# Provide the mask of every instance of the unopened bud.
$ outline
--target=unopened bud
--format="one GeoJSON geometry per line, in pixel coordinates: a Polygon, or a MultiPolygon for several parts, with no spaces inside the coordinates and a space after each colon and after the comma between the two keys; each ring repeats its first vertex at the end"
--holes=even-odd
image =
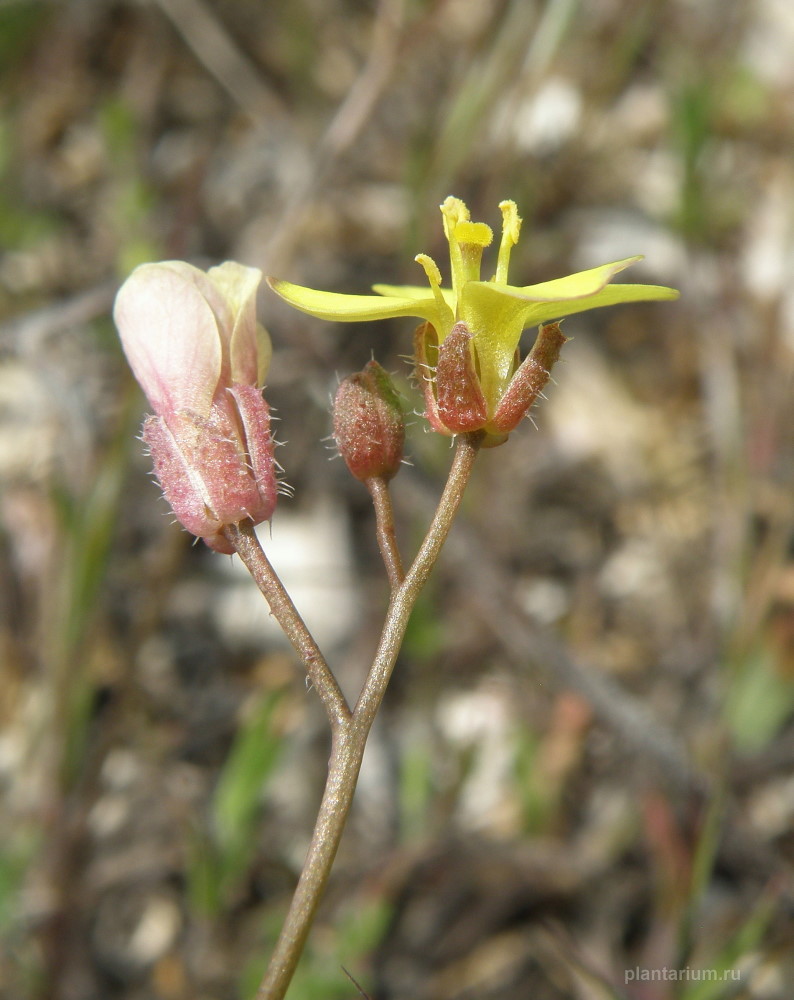
{"type": "Polygon", "coordinates": [[[334,437],[340,452],[353,476],[362,481],[374,478],[391,479],[399,469],[403,454],[405,427],[402,408],[398,394],[387,372],[374,360],[368,363],[362,371],[349,376],[342,381],[335,396],[333,411],[334,437]]]}

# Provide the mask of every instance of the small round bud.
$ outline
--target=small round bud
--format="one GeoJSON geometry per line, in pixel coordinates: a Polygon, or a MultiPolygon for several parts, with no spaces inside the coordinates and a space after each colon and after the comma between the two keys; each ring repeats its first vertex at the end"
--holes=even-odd
{"type": "Polygon", "coordinates": [[[336,393],[333,409],[334,437],[340,452],[353,476],[362,481],[374,478],[390,479],[397,473],[402,459],[405,433],[404,417],[399,397],[387,372],[374,360],[368,363],[362,371],[349,376],[342,381],[336,393]]]}

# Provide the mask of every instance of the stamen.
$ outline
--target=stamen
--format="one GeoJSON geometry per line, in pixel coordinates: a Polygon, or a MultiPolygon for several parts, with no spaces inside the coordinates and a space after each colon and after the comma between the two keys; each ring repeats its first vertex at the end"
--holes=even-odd
{"type": "Polygon", "coordinates": [[[463,201],[452,196],[448,196],[440,207],[442,212],[444,231],[449,244],[452,288],[457,300],[462,284],[464,264],[460,245],[456,233],[459,226],[470,221],[470,212],[463,201]]]}
{"type": "Polygon", "coordinates": [[[440,207],[442,213],[444,230],[447,239],[451,241],[457,227],[461,222],[470,220],[470,213],[467,207],[463,201],[453,196],[448,196],[440,207]]]}
{"type": "Polygon", "coordinates": [[[495,281],[502,284],[507,284],[509,263],[512,247],[518,243],[522,219],[518,216],[516,204],[512,201],[503,201],[499,205],[503,218],[503,225],[495,281]]]}
{"type": "Polygon", "coordinates": [[[416,262],[420,264],[424,270],[427,278],[433,289],[434,293],[439,289],[442,281],[440,270],[433,259],[429,255],[423,254],[419,254],[414,258],[416,262]]]}
{"type": "Polygon", "coordinates": [[[426,254],[420,254],[415,257],[415,261],[421,265],[431,287],[443,324],[443,329],[451,329],[454,322],[454,314],[447,304],[441,291],[441,273],[434,260],[426,254]]]}

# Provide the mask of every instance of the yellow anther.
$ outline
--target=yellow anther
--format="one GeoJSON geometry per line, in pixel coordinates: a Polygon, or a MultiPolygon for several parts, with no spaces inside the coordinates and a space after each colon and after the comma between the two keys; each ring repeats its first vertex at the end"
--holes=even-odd
{"type": "Polygon", "coordinates": [[[442,279],[440,271],[434,260],[429,255],[423,254],[419,254],[413,259],[421,265],[425,272],[427,278],[434,290],[440,289],[442,279]]]}
{"type": "Polygon", "coordinates": [[[453,196],[448,196],[440,207],[442,214],[445,234],[448,240],[451,240],[457,226],[462,222],[470,220],[470,213],[467,207],[463,201],[453,196]]]}

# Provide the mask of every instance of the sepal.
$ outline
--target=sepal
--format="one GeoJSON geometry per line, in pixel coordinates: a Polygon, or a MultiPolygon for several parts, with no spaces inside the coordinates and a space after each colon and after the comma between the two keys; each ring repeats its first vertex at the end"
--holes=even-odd
{"type": "Polygon", "coordinates": [[[454,434],[471,432],[482,428],[487,419],[487,406],[476,370],[471,342],[473,337],[465,323],[458,322],[439,348],[436,375],[437,406],[439,418],[449,432],[454,434]]]}
{"type": "Polygon", "coordinates": [[[504,393],[494,414],[487,427],[489,432],[499,434],[508,434],[515,429],[527,413],[549,380],[551,369],[558,359],[562,347],[567,339],[561,332],[559,324],[552,323],[540,327],[537,339],[531,351],[517,369],[504,393]]]}

